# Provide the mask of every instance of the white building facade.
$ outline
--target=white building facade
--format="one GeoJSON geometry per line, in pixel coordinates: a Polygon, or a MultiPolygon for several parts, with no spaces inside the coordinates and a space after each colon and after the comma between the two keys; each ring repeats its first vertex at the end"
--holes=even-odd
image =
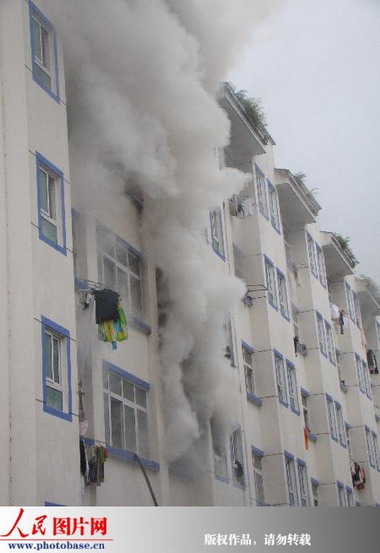
{"type": "Polygon", "coordinates": [[[197,442],[198,462],[187,467],[185,455],[175,463],[168,463],[165,445],[165,396],[160,358],[160,317],[163,311],[157,292],[160,276],[143,241],[144,202],[151,201],[132,189],[110,195],[109,188],[98,191],[89,208],[79,179],[82,169],[68,136],[63,54],[48,1],[4,1],[0,7],[0,225],[0,319],[2,356],[0,418],[1,453],[0,503],[4,505],[153,505],[320,506],[375,506],[380,504],[380,452],[379,448],[380,388],[376,357],[380,360],[380,302],[369,282],[354,275],[354,260],[333,233],[321,231],[318,224],[319,205],[301,180],[286,169],[276,169],[273,156],[274,142],[266,131],[256,127],[227,83],[221,87],[218,100],[231,122],[231,144],[219,155],[221,166],[238,168],[249,176],[247,188],[212,211],[206,238],[216,274],[241,278],[247,291],[220,325],[225,328],[226,349],[220,352],[231,372],[231,403],[227,423],[210,417],[197,442]],[[93,292],[106,288],[119,293],[128,321],[128,340],[113,344],[99,338],[93,292]]]}

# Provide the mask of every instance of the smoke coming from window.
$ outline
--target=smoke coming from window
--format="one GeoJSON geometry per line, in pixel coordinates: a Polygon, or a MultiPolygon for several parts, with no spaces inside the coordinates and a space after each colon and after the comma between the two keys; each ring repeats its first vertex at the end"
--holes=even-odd
{"type": "Polygon", "coordinates": [[[71,156],[73,172],[73,194],[83,207],[94,214],[101,213],[102,196],[124,194],[126,184],[140,190],[144,196],[141,227],[146,260],[163,270],[166,317],[161,329],[160,361],[162,366],[166,428],[166,453],[169,461],[175,461],[188,452],[202,435],[208,420],[216,412],[233,417],[233,406],[228,407],[228,389],[238,385],[237,377],[225,356],[224,317],[244,295],[245,287],[240,280],[228,275],[228,259],[224,264],[213,252],[206,240],[205,230],[209,225],[209,211],[243,188],[246,176],[235,169],[219,167],[218,151],[229,142],[229,121],[215,99],[218,81],[224,78],[239,49],[246,40],[258,13],[251,0],[111,0],[70,0],[50,3],[64,47],[71,156]],[[223,270],[215,270],[222,262],[223,270]]]}

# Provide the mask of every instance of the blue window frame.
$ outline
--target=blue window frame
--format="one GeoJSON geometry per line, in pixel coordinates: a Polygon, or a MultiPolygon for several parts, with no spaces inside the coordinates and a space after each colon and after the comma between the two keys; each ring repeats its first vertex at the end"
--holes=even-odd
{"type": "Polygon", "coordinates": [[[317,328],[317,332],[319,348],[322,354],[326,357],[327,357],[327,349],[326,342],[325,327],[323,318],[321,314],[317,311],[316,312],[317,328]]]}
{"type": "Polygon", "coordinates": [[[38,152],[36,152],[36,171],[37,193],[38,218],[39,238],[46,243],[54,248],[62,254],[66,255],[66,230],[64,182],[64,175],[61,171],[38,152]]]}
{"type": "Polygon", "coordinates": [[[294,455],[284,450],[285,459],[285,463],[286,479],[288,492],[289,506],[299,506],[299,500],[297,483],[295,463],[294,455]]]}
{"type": "Polygon", "coordinates": [[[103,361],[103,379],[105,424],[106,444],[114,448],[115,452],[125,450],[131,453],[136,453],[144,459],[149,459],[148,410],[147,397],[150,387],[149,383],[108,362],[103,361]]]}
{"type": "Polygon", "coordinates": [[[346,497],[345,488],[343,483],[339,481],[337,481],[337,485],[338,497],[339,506],[344,507],[342,506],[347,506],[347,502],[346,497]]]}
{"type": "Polygon", "coordinates": [[[328,417],[329,431],[331,436],[334,441],[338,442],[337,427],[335,411],[333,398],[330,395],[326,394],[327,410],[328,417]]]}
{"type": "Polygon", "coordinates": [[[277,390],[279,402],[286,407],[288,407],[288,401],[286,380],[285,367],[285,362],[284,358],[282,354],[276,350],[274,350],[274,357],[275,371],[277,390]]]}
{"type": "Polygon", "coordinates": [[[71,359],[70,334],[68,330],[49,319],[41,315],[42,363],[43,407],[43,411],[68,421],[72,422],[72,398],[71,375],[71,359]]]}
{"type": "Polygon", "coordinates": [[[29,10],[30,30],[33,80],[53,98],[59,104],[59,86],[58,63],[57,42],[56,31],[53,25],[33,3],[29,0],[29,10]]]}
{"type": "Polygon", "coordinates": [[[300,497],[300,506],[310,506],[309,478],[308,477],[307,466],[305,462],[297,457],[297,464],[298,478],[300,497]]]}
{"type": "Polygon", "coordinates": [[[316,253],[316,258],[318,274],[319,280],[323,287],[326,287],[327,284],[325,266],[324,257],[322,249],[319,245],[315,243],[316,253]]]}

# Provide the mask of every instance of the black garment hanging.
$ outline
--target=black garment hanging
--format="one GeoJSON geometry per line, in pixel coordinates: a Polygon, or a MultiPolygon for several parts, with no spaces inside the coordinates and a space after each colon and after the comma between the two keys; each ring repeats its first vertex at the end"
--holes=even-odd
{"type": "Polygon", "coordinates": [[[105,321],[117,321],[119,318],[118,307],[119,299],[119,295],[118,293],[108,289],[102,290],[93,290],[94,295],[96,304],[96,323],[99,324],[105,321]]]}

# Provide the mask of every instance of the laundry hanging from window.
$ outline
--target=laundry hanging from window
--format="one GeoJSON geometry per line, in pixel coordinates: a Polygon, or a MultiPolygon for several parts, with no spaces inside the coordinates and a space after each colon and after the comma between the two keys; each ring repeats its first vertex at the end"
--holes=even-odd
{"type": "Polygon", "coordinates": [[[112,343],[113,350],[117,348],[117,342],[122,342],[128,338],[127,325],[127,320],[123,308],[122,308],[119,294],[109,289],[104,289],[102,290],[93,290],[96,305],[95,316],[98,327],[99,338],[103,341],[112,343]]]}
{"type": "Polygon", "coordinates": [[[84,476],[86,484],[95,484],[99,486],[104,482],[105,476],[105,463],[108,457],[107,449],[103,446],[86,446],[84,440],[80,438],[80,464],[81,474],[84,476]]]}

